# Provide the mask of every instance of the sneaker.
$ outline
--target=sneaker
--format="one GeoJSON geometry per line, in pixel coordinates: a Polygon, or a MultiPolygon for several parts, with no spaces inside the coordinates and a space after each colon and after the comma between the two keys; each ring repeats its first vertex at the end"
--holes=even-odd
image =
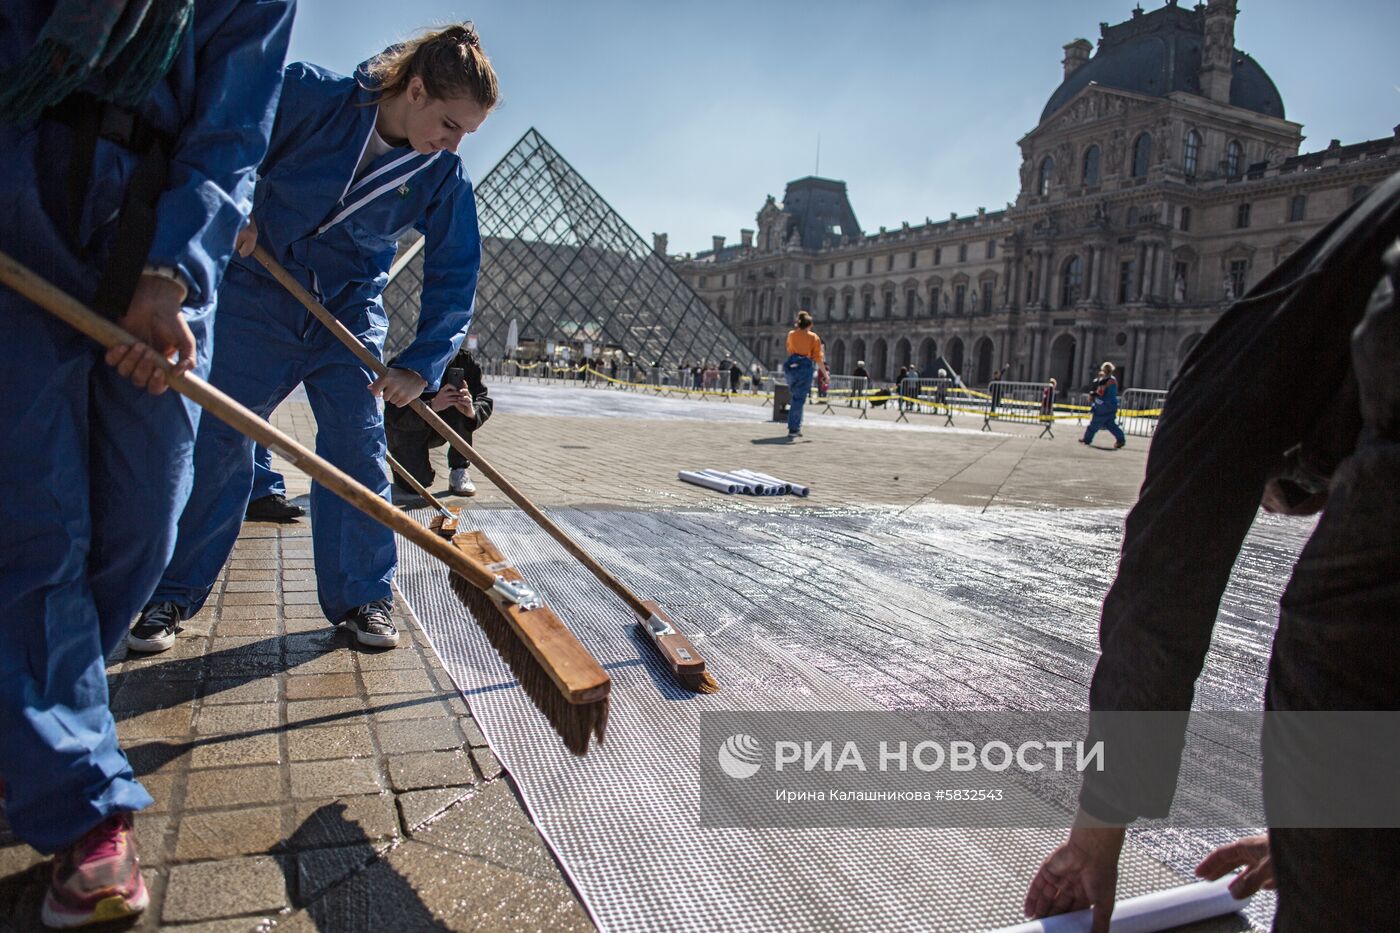
{"type": "Polygon", "coordinates": [[[390,648],[397,646],[399,639],[398,633],[383,602],[373,602],[350,611],[338,624],[347,628],[363,646],[390,648]]]}
{"type": "Polygon", "coordinates": [[[449,474],[449,490],[452,494],[460,496],[474,496],[476,492],[475,485],[469,476],[467,468],[452,468],[449,474]]]}
{"type": "Polygon", "coordinates": [[[42,921],[47,927],[70,928],[130,917],[140,913],[149,905],[149,895],[136,857],[130,813],[116,813],[90,831],[75,844],[57,854],[54,858],[50,886],[42,904],[42,921]]]}
{"type": "Polygon", "coordinates": [[[165,651],[173,646],[177,634],[181,629],[180,623],[183,615],[182,607],[173,602],[166,601],[149,604],[141,613],[136,623],[128,634],[127,645],[133,651],[144,653],[156,653],[165,651]]]}
{"type": "Polygon", "coordinates": [[[1126,440],[1122,441],[1117,441],[1114,446],[1114,449],[1123,449],[1126,445],[1126,440]]]}
{"type": "Polygon", "coordinates": [[[291,504],[284,495],[268,495],[249,502],[245,515],[246,521],[291,522],[305,515],[305,508],[291,504]]]}

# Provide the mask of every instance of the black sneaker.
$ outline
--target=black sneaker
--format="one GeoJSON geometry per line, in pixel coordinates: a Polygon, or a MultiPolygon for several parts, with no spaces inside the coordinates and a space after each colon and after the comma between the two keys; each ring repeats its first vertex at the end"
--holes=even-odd
{"type": "Polygon", "coordinates": [[[347,628],[362,645],[374,647],[391,648],[397,646],[399,639],[398,633],[391,620],[387,607],[383,601],[377,601],[353,609],[337,624],[347,628]]]}
{"type": "Polygon", "coordinates": [[[291,522],[305,515],[305,509],[289,503],[285,496],[276,494],[258,498],[249,502],[245,515],[246,521],[291,522]]]}
{"type": "Polygon", "coordinates": [[[151,604],[143,609],[137,621],[128,634],[127,643],[130,650],[143,653],[157,653],[165,651],[173,646],[177,634],[181,629],[183,610],[177,603],[166,601],[151,604]]]}

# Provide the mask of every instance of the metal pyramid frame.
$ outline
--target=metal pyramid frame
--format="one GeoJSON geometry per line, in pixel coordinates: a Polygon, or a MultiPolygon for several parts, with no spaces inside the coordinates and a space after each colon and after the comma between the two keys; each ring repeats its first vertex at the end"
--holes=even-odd
{"type": "MultiPolygon", "coordinates": [[[[749,370],[760,361],[736,335],[539,132],[531,128],[475,188],[483,252],[472,331],[478,339],[478,353],[490,358],[504,357],[510,324],[515,321],[521,343],[542,354],[550,343],[569,348],[575,360],[590,343],[595,355],[610,347],[647,366],[674,367],[698,362],[730,360],[749,370]]],[[[392,356],[412,342],[422,284],[422,239],[400,255],[384,297],[391,327],[386,352],[392,356]]]]}

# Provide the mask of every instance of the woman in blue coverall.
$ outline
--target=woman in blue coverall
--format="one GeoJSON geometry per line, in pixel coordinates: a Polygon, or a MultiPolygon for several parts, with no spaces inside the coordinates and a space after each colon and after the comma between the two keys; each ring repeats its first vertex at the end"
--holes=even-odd
{"type": "MultiPolygon", "coordinates": [[[[317,453],[387,498],[383,417],[375,397],[401,407],[437,385],[471,321],[481,245],[472,187],[455,149],[484,121],[499,97],[495,75],[471,24],[448,27],[387,50],[348,78],[304,62],[288,65],[268,154],[260,168],[252,218],[223,285],[211,377],[213,384],[265,417],[301,382],[317,420],[317,453]],[[381,358],[388,323],[380,301],[399,239],[414,227],[427,237],[421,309],[416,338],[385,377],[374,379],[342,343],[248,255],[257,241],[381,358]]],[[[202,423],[195,452],[195,488],[180,520],[177,548],[153,597],[127,638],[134,651],[160,651],[172,646],[179,624],[202,607],[236,540],[253,484],[253,443],[217,421],[202,423]]],[[[399,640],[390,616],[396,557],[393,533],[314,483],[310,499],[319,603],[329,622],[349,628],[361,644],[392,648],[399,640]]]]}
{"type": "Polygon", "coordinates": [[[1118,388],[1114,365],[1110,362],[1104,362],[1091,388],[1091,414],[1090,421],[1080,442],[1089,446],[1098,430],[1105,429],[1116,438],[1115,449],[1123,448],[1127,442],[1124,433],[1115,420],[1119,405],[1118,388]]]}
{"type": "Polygon", "coordinates": [[[250,206],[254,167],[266,151],[292,19],[293,0],[201,0],[157,6],[143,0],[5,0],[0,15],[0,249],[71,294],[107,313],[145,343],[103,355],[97,344],[0,286],[0,395],[12,404],[0,428],[0,774],[9,825],[22,842],[56,856],[42,911],[45,924],[66,928],[141,911],[149,899],[135,859],[129,814],[152,803],[121,750],[109,701],[105,662],[153,591],[173,547],[178,515],[191,486],[191,462],[199,410],[165,388],[155,354],[178,356],[178,368],[203,374],[209,364],[209,332],[221,277],[250,206]]]}

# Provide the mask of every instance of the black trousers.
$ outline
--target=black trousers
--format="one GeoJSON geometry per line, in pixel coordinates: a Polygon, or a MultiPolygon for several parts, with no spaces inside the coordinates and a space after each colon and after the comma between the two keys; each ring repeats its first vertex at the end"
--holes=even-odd
{"type": "MultiPolygon", "coordinates": [[[[429,450],[448,443],[414,411],[403,409],[387,414],[385,423],[386,439],[391,456],[423,485],[428,487],[434,480],[435,474],[429,459],[429,450]]],[[[447,424],[471,444],[474,421],[458,410],[450,408],[438,413],[447,424]]],[[[447,457],[450,470],[469,466],[467,459],[454,448],[449,446],[447,457]]],[[[401,481],[395,476],[395,483],[402,486],[401,481]]]]}

